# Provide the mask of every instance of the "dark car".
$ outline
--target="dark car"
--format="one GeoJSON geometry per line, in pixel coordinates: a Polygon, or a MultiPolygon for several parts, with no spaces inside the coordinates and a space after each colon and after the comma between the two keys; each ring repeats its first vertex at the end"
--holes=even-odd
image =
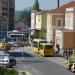
{"type": "Polygon", "coordinates": [[[16,59],[13,57],[9,57],[9,64],[8,62],[7,67],[11,67],[11,68],[16,65],[16,59]]]}

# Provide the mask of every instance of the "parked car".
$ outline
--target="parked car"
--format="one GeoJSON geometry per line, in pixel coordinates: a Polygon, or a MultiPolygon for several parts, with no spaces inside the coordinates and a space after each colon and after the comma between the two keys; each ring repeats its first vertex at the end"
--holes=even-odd
{"type": "Polygon", "coordinates": [[[19,47],[19,43],[15,41],[11,41],[7,43],[11,44],[12,48],[18,48],[19,47]]]}
{"type": "Polygon", "coordinates": [[[7,67],[12,67],[16,65],[16,59],[12,57],[9,58],[9,64],[8,62],[7,67]]]}
{"type": "Polygon", "coordinates": [[[4,48],[6,51],[10,50],[12,46],[11,44],[7,43],[5,43],[4,48]]]}
{"type": "Polygon", "coordinates": [[[4,52],[1,52],[0,55],[0,65],[5,65],[7,67],[12,67],[16,65],[16,59],[13,57],[12,57],[8,54],[4,52]]]}

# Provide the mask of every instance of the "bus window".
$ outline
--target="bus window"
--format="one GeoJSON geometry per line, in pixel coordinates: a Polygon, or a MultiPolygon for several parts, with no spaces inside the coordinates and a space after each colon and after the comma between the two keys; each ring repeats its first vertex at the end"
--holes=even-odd
{"type": "Polygon", "coordinates": [[[47,43],[47,41],[40,41],[40,43],[47,43]]]}
{"type": "Polygon", "coordinates": [[[33,47],[38,47],[38,43],[37,42],[33,42],[33,47]]]}
{"type": "Polygon", "coordinates": [[[40,44],[40,49],[43,49],[43,45],[40,44]]]}

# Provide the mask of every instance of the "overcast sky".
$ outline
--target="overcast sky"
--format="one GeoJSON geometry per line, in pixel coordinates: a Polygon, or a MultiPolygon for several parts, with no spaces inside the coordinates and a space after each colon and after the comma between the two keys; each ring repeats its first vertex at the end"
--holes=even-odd
{"type": "MultiPolygon", "coordinates": [[[[15,10],[21,10],[25,8],[32,7],[34,2],[36,1],[34,0],[15,0],[15,10]]],[[[57,0],[38,0],[40,5],[40,8],[43,9],[48,10],[56,7],[57,5],[57,0]]],[[[73,1],[71,0],[60,0],[60,5],[61,5],[70,1],[73,1]]]]}

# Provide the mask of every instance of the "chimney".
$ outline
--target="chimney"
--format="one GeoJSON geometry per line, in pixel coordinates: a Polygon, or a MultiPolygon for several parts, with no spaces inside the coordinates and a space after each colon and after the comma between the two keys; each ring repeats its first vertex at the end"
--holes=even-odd
{"type": "Polygon", "coordinates": [[[61,0],[57,0],[57,5],[59,9],[60,2],[59,1],[61,0]]]}

